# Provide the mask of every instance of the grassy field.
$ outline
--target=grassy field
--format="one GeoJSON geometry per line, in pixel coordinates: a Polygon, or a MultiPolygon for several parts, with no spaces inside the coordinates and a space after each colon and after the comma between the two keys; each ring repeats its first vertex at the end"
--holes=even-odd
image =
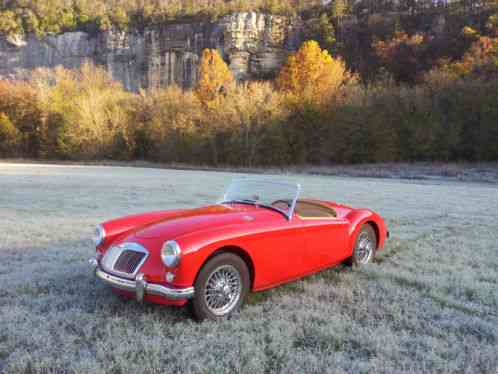
{"type": "Polygon", "coordinates": [[[147,210],[197,206],[215,201],[235,174],[219,172],[66,165],[58,166],[0,164],[0,372],[11,373],[184,373],[325,373],[364,373],[435,372],[496,373],[498,368],[498,188],[496,184],[293,175],[284,178],[302,182],[305,196],[327,198],[357,206],[374,208],[386,218],[393,237],[373,264],[359,271],[340,267],[265,293],[253,295],[240,314],[226,321],[198,323],[192,321],[186,310],[123,301],[92,277],[86,260],[95,253],[90,239],[94,224],[113,217],[147,210]]]}

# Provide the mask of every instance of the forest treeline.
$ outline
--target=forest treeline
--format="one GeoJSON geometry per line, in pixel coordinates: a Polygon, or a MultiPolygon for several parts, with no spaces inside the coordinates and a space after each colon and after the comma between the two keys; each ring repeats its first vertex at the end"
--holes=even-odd
{"type": "Polygon", "coordinates": [[[399,84],[390,78],[369,86],[361,84],[357,76],[349,72],[343,60],[332,57],[314,41],[306,42],[296,54],[291,56],[275,82],[253,82],[236,84],[228,68],[217,51],[205,50],[201,60],[199,85],[192,92],[173,87],[134,93],[127,92],[102,69],[88,64],[77,70],[58,69],[37,71],[29,82],[0,81],[0,155],[10,157],[50,158],[79,160],[94,159],[141,159],[164,162],[183,162],[197,164],[257,166],[308,163],[316,164],[432,160],[498,160],[498,68],[497,39],[487,40],[495,47],[483,53],[480,37],[463,59],[434,69],[424,75],[423,81],[414,86],[399,84]]]}
{"type": "MultiPolygon", "coordinates": [[[[444,18],[429,4],[426,12],[409,9],[404,13],[371,13],[357,23],[344,25],[340,11],[352,11],[347,7],[338,7],[340,1],[333,1],[327,6],[321,8],[309,38],[296,53],[291,55],[274,80],[258,82],[236,82],[222,57],[215,50],[204,50],[199,67],[199,82],[193,91],[172,87],[129,93],[103,69],[87,63],[77,71],[62,68],[37,70],[26,81],[0,81],[0,156],[76,160],[100,159],[143,160],[217,165],[264,166],[271,165],[414,161],[498,161],[498,13],[489,3],[476,8],[476,3],[444,6],[444,18]]],[[[376,7],[389,2],[375,1],[376,7]]],[[[56,0],[39,4],[59,4],[56,0]]],[[[184,3],[160,1],[156,4],[184,3]]]]}
{"type": "Polygon", "coordinates": [[[331,16],[340,19],[350,16],[363,18],[376,14],[385,14],[391,12],[410,15],[419,14],[430,14],[436,12],[467,13],[479,13],[486,9],[497,5],[497,0],[332,0],[325,2],[321,0],[0,0],[0,34],[27,34],[31,33],[41,36],[51,33],[79,30],[88,31],[107,30],[113,27],[123,30],[134,29],[140,30],[147,26],[176,21],[186,18],[214,20],[221,16],[235,12],[255,11],[273,14],[290,15],[300,15],[306,18],[311,18],[328,11],[331,16]]]}

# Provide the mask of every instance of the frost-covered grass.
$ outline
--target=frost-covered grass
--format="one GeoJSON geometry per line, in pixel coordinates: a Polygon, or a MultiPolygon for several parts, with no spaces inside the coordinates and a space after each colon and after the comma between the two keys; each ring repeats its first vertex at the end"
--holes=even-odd
{"type": "Polygon", "coordinates": [[[373,264],[359,271],[339,267],[265,293],[252,295],[242,313],[226,321],[194,323],[185,310],[123,301],[91,276],[86,260],[94,253],[89,238],[95,223],[117,216],[154,209],[197,206],[217,200],[223,188],[235,175],[230,173],[91,166],[0,165],[0,372],[118,373],[231,372],[251,373],[350,372],[440,372],[497,373],[498,366],[498,186],[442,182],[290,175],[285,178],[302,181],[305,195],[332,199],[353,205],[373,208],[385,216],[393,237],[373,264]]]}

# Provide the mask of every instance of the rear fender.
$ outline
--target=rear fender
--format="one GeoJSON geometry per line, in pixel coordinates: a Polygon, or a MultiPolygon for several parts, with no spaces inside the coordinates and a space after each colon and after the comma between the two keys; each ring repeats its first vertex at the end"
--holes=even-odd
{"type": "Polygon", "coordinates": [[[383,248],[387,234],[387,230],[383,219],[379,215],[372,211],[367,209],[357,209],[350,212],[346,217],[350,221],[349,234],[349,248],[352,254],[355,243],[357,236],[363,225],[368,223],[372,225],[377,235],[377,251],[383,248]]]}

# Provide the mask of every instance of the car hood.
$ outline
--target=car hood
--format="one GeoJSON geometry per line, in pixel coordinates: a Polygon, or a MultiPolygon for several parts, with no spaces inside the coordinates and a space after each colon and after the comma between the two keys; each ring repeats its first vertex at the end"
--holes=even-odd
{"type": "Polygon", "coordinates": [[[272,217],[277,217],[281,214],[268,209],[249,205],[235,204],[237,205],[214,205],[201,208],[185,210],[179,212],[162,220],[136,230],[132,235],[139,239],[147,239],[162,238],[166,240],[172,240],[186,234],[196,231],[200,231],[211,228],[218,228],[223,226],[247,224],[254,221],[272,217]]]}

